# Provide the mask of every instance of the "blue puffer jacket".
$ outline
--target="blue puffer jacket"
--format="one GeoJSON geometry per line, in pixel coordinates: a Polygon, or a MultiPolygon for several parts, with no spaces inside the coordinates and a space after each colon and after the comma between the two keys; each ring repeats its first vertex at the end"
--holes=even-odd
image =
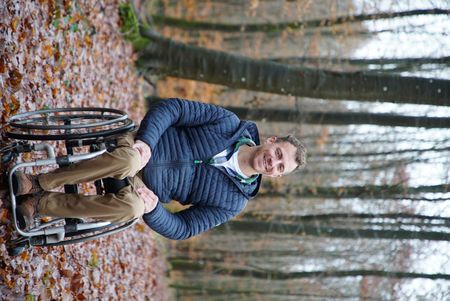
{"type": "Polygon", "coordinates": [[[141,124],[136,138],[141,140],[148,144],[152,151],[152,156],[144,171],[143,181],[158,196],[160,201],[154,210],[142,217],[149,227],[167,238],[179,240],[191,237],[227,221],[242,211],[249,199],[257,194],[261,180],[261,175],[253,184],[244,184],[229,175],[224,171],[205,162],[213,156],[234,144],[240,137],[249,136],[256,144],[260,144],[257,126],[252,122],[239,120],[235,114],[222,108],[209,104],[179,99],[170,99],[160,102],[150,109],[141,124]],[[161,202],[167,203],[173,199],[184,205],[192,204],[188,209],[172,214],[162,206],[161,202]],[[195,164],[196,160],[204,162],[195,164]]]}

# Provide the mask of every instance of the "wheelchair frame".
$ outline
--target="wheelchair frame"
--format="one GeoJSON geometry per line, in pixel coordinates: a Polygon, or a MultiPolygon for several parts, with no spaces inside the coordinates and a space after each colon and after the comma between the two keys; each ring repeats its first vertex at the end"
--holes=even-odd
{"type": "MultiPolygon", "coordinates": [[[[13,187],[13,176],[17,170],[28,167],[53,165],[66,166],[79,161],[94,158],[114,148],[115,138],[119,135],[130,131],[136,127],[125,113],[119,110],[103,108],[67,108],[63,109],[51,109],[27,112],[13,116],[8,122],[9,129],[6,133],[6,137],[14,139],[29,140],[65,140],[67,155],[57,157],[51,145],[47,143],[14,142],[1,149],[2,163],[6,163],[23,153],[35,151],[44,151],[48,154],[46,159],[38,159],[34,161],[15,164],[8,172],[8,178],[9,194],[13,219],[12,224],[19,237],[10,241],[7,246],[8,252],[11,256],[18,255],[27,248],[34,246],[55,246],[83,242],[120,232],[134,225],[138,219],[134,219],[123,223],[99,222],[87,222],[82,219],[72,218],[56,218],[27,230],[21,228],[16,211],[17,207],[17,202],[13,187]],[[80,154],[74,154],[74,148],[80,146],[90,146],[90,153],[80,154]]],[[[105,179],[94,181],[98,194],[105,193],[106,185],[101,185],[105,179]]],[[[77,185],[64,185],[65,193],[77,193],[77,185]]]]}

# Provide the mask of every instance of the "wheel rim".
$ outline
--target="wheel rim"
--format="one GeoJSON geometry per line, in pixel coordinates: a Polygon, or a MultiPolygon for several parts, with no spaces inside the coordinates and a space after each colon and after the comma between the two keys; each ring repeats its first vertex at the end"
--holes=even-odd
{"type": "Polygon", "coordinates": [[[11,117],[8,123],[10,130],[5,133],[7,137],[16,139],[37,140],[55,140],[78,139],[93,138],[123,133],[128,131],[134,127],[134,124],[123,111],[109,108],[58,108],[29,112],[25,112],[11,117]]]}

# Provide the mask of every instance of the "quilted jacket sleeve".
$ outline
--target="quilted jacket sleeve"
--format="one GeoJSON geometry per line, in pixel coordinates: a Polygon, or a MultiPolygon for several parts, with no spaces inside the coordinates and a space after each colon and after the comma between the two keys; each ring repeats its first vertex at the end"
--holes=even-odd
{"type": "Polygon", "coordinates": [[[213,124],[222,119],[229,118],[231,122],[238,122],[239,120],[234,113],[214,105],[199,102],[191,101],[175,98],[171,98],[158,103],[149,110],[140,125],[136,139],[142,140],[149,145],[152,150],[153,150],[161,136],[170,126],[175,126],[193,127],[206,124],[213,124]]]}
{"type": "MultiPolygon", "coordinates": [[[[233,211],[211,206],[194,206],[176,213],[171,213],[159,203],[158,203],[157,207],[151,212],[143,216],[144,221],[151,227],[151,229],[167,238],[175,240],[183,240],[208,230],[229,220],[240,212],[241,210],[233,211]]],[[[244,207],[246,202],[241,206],[244,207]]]]}

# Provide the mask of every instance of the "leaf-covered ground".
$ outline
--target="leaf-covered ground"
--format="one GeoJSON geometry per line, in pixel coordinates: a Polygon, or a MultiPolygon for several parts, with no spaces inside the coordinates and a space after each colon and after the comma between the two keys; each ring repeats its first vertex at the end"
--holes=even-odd
{"type": "MultiPolygon", "coordinates": [[[[123,40],[119,28],[118,4],[122,1],[112,0],[93,1],[71,0],[10,1],[0,1],[0,80],[1,122],[2,132],[7,118],[16,113],[44,108],[94,106],[117,108],[128,112],[132,119],[138,121],[142,118],[144,110],[144,100],[141,81],[136,74],[133,64],[135,58],[130,45],[123,40]]],[[[91,300],[95,299],[110,300],[162,300],[165,292],[164,273],[165,265],[160,245],[151,232],[141,222],[133,229],[88,243],[58,247],[32,249],[17,257],[8,257],[5,245],[12,235],[4,177],[7,166],[2,166],[0,200],[0,300],[91,300]]],[[[26,170],[31,173],[45,172],[47,168],[26,170]]],[[[33,158],[27,157],[18,160],[29,160],[33,158]]]]}

